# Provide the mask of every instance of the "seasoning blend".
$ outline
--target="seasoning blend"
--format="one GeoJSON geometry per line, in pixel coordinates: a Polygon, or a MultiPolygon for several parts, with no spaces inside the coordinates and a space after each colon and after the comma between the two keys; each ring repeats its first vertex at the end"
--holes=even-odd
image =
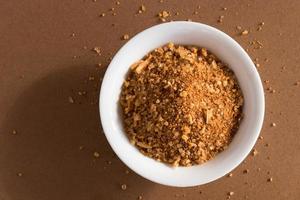
{"type": "Polygon", "coordinates": [[[192,46],[179,46],[169,42],[169,44],[156,49],[145,56],[142,60],[138,61],[131,66],[128,76],[123,85],[120,100],[123,115],[125,131],[131,143],[137,147],[143,154],[159,161],[170,164],[174,166],[189,166],[203,163],[211,159],[218,153],[224,150],[231,141],[239,125],[240,120],[242,116],[243,96],[235,76],[231,70],[214,55],[205,49],[192,46]]]}

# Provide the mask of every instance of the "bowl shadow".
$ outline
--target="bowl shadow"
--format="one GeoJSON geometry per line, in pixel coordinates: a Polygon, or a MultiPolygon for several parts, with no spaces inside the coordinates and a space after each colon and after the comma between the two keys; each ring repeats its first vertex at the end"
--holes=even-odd
{"type": "Polygon", "coordinates": [[[108,144],[102,130],[100,122],[98,102],[100,83],[104,74],[104,69],[96,69],[90,66],[72,66],[54,72],[40,79],[23,91],[14,103],[14,105],[6,115],[0,134],[0,199],[23,200],[37,199],[42,200],[65,199],[81,200],[92,199],[134,199],[142,192],[147,192],[154,184],[131,172],[116,156],[108,144]],[[128,184],[128,192],[124,193],[121,189],[121,184],[128,184]],[[95,157],[94,152],[98,152],[101,156],[95,157]],[[16,130],[17,134],[12,134],[12,130],[16,130]]]}

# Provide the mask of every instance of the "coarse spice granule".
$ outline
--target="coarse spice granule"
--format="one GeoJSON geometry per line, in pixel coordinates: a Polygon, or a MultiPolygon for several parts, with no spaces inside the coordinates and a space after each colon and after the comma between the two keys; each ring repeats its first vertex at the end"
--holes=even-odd
{"type": "Polygon", "coordinates": [[[120,99],[120,103],[122,110],[125,131],[131,143],[137,147],[143,154],[156,160],[176,166],[189,166],[203,163],[211,159],[217,154],[225,149],[231,141],[238,128],[242,116],[243,96],[235,76],[231,70],[214,55],[205,49],[192,46],[181,46],[170,43],[162,47],[156,49],[145,56],[142,60],[138,61],[132,65],[126,79],[123,84],[120,99]]]}

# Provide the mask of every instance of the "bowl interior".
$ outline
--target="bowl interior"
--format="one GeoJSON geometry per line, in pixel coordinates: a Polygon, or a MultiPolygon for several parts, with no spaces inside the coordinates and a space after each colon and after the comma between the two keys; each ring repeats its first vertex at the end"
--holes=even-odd
{"type": "Polygon", "coordinates": [[[191,22],[171,22],[152,27],[138,34],[124,45],[115,56],[108,68],[103,80],[100,97],[100,112],[103,129],[110,144],[115,152],[124,163],[134,171],[144,177],[155,182],[167,185],[176,186],[192,186],[207,183],[225,175],[241,163],[253,147],[257,139],[262,125],[264,113],[264,96],[261,81],[253,63],[247,54],[232,38],[220,31],[207,25],[191,22]],[[244,117],[237,133],[228,148],[210,161],[198,166],[173,168],[142,155],[134,146],[130,144],[122,127],[122,120],[118,110],[118,102],[122,84],[131,64],[145,56],[150,51],[169,42],[177,44],[189,45],[194,45],[207,48],[216,55],[233,70],[237,78],[243,93],[245,101],[243,109],[244,117]]]}

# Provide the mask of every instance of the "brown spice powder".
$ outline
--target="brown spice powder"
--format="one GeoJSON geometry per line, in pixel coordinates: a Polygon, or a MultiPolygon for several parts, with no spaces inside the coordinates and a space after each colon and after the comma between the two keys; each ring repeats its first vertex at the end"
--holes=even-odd
{"type": "Polygon", "coordinates": [[[124,123],[125,130],[131,142],[145,155],[157,160],[176,166],[188,166],[203,163],[211,159],[218,153],[224,150],[228,146],[238,127],[242,114],[243,97],[233,72],[213,54],[209,52],[204,48],[177,46],[170,42],[168,45],[158,48],[151,52],[143,59],[133,64],[127,78],[124,82],[120,98],[120,102],[123,113],[124,123]]]}

